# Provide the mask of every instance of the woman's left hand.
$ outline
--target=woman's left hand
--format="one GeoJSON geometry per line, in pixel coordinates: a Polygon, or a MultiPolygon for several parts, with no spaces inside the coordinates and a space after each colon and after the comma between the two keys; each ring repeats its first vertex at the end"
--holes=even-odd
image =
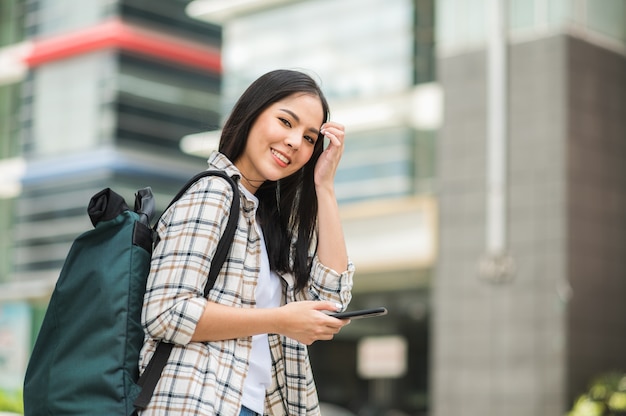
{"type": "Polygon", "coordinates": [[[324,186],[328,186],[332,188],[336,171],[344,150],[345,129],[343,125],[331,121],[324,124],[321,128],[321,132],[329,141],[328,146],[324,149],[317,162],[315,169],[315,183],[316,187],[324,186]]]}
{"type": "Polygon", "coordinates": [[[318,237],[317,254],[321,263],[325,266],[339,272],[345,270],[348,266],[348,259],[345,241],[342,228],[334,185],[334,179],[344,148],[344,141],[345,133],[343,125],[333,122],[327,122],[321,127],[321,131],[330,142],[321,154],[315,167],[314,178],[318,207],[318,237]]]}

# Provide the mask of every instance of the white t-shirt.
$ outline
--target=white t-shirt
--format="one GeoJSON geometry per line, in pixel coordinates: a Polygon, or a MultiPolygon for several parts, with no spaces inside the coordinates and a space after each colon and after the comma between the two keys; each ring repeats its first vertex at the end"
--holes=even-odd
{"type": "MultiPolygon", "coordinates": [[[[263,414],[266,390],[271,384],[271,358],[267,333],[252,336],[252,347],[248,373],[244,382],[242,397],[242,405],[258,413],[263,414]]],[[[261,237],[261,258],[260,271],[255,292],[256,308],[268,308],[279,307],[281,303],[282,290],[280,278],[276,273],[270,271],[269,260],[262,231],[256,223],[258,233],[261,237]]],[[[247,196],[258,204],[258,200],[250,193],[246,192],[247,196]]]]}

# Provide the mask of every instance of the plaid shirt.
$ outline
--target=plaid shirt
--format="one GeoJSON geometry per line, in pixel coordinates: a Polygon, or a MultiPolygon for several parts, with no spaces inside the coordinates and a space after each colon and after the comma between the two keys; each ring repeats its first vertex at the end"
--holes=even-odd
{"type": "MultiPolygon", "coordinates": [[[[202,296],[209,269],[217,244],[226,225],[232,196],[232,189],[223,179],[209,176],[200,180],[171,208],[163,215],[157,226],[160,240],[154,251],[146,289],[142,319],[147,335],[140,359],[140,372],[144,370],[154,352],[158,340],[164,340],[175,344],[149,406],[141,415],[238,415],[251,346],[251,337],[213,342],[191,342],[191,338],[208,300],[202,296]]],[[[272,362],[272,385],[266,393],[265,415],[319,415],[319,404],[306,346],[285,336],[270,333],[269,340],[272,362]]],[[[236,234],[227,259],[209,296],[210,301],[236,307],[255,308],[254,293],[260,266],[261,240],[254,226],[256,215],[254,205],[241,191],[241,209],[236,234]]],[[[303,300],[332,300],[346,307],[351,298],[354,268],[351,262],[346,272],[339,274],[321,264],[313,254],[313,264],[309,284],[302,292],[294,293],[295,278],[289,274],[283,275],[283,302],[303,300]]],[[[208,160],[210,168],[222,170],[231,175],[240,173],[222,153],[214,152],[208,160]]]]}

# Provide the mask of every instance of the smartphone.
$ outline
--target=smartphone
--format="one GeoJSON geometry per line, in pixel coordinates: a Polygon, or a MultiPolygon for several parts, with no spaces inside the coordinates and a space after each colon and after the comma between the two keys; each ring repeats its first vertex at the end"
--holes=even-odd
{"type": "Polygon", "coordinates": [[[382,307],[360,310],[331,313],[328,315],[340,319],[357,319],[385,315],[388,313],[387,309],[382,307]]]}

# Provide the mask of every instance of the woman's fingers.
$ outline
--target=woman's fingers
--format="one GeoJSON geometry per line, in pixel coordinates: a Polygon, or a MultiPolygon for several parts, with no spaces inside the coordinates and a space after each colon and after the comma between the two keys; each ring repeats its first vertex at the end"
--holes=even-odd
{"type": "Polygon", "coordinates": [[[321,131],[324,136],[328,138],[330,142],[336,146],[341,146],[345,137],[345,130],[344,126],[338,123],[334,122],[328,122],[323,125],[321,131]]]}
{"type": "Polygon", "coordinates": [[[302,301],[300,302],[294,302],[284,305],[282,309],[286,312],[284,324],[283,334],[305,344],[309,345],[318,340],[331,340],[348,322],[327,316],[324,311],[334,312],[337,309],[332,302],[316,301],[302,301]]]}

